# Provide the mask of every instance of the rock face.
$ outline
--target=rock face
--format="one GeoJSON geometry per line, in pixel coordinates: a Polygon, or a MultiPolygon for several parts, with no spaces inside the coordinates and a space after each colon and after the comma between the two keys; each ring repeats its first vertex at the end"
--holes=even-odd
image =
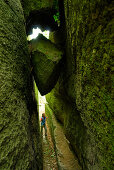
{"type": "Polygon", "coordinates": [[[60,76],[61,66],[63,53],[60,49],[56,47],[56,45],[46,38],[41,34],[40,34],[37,39],[33,40],[32,40],[31,44],[32,48],[32,59],[33,73],[36,83],[41,94],[44,95],[51,91],[54,86],[56,83],[58,79],[59,74],[60,76]]]}
{"type": "Polygon", "coordinates": [[[58,169],[63,170],[63,169],[66,170],[82,170],[82,169],[79,164],[77,158],[74,154],[69,146],[69,143],[65,136],[63,127],[57,120],[53,113],[53,112],[49,107],[47,103],[45,106],[47,117],[48,115],[47,123],[48,127],[50,130],[52,138],[53,141],[56,154],[58,166],[58,169]]]}
{"type": "Polygon", "coordinates": [[[0,103],[1,101],[0,110],[0,170],[23,169],[32,169],[36,170],[36,169],[40,168],[40,164],[39,157],[41,157],[39,149],[40,142],[39,137],[37,114],[36,105],[33,99],[32,94],[33,86],[31,77],[30,66],[30,57],[28,53],[28,49],[24,24],[24,18],[20,0],[14,1],[16,0],[12,0],[8,1],[0,1],[0,64],[1,62],[0,69],[0,81],[1,79],[0,88],[0,103]]]}
{"type": "Polygon", "coordinates": [[[113,110],[112,99],[112,86],[113,82],[112,73],[112,42],[113,38],[112,29],[112,1],[108,0],[104,1],[100,0],[99,1],[95,0],[96,1],[72,1],[64,0],[65,17],[66,29],[66,56],[65,65],[58,82],[53,90],[46,96],[49,105],[58,119],[63,122],[67,138],[68,138],[81,163],[83,169],[96,170],[109,169],[113,169],[112,160],[113,160],[112,143],[113,126],[112,119],[113,110]]]}
{"type": "MultiPolygon", "coordinates": [[[[65,26],[66,44],[65,48],[66,52],[66,57],[64,60],[64,66],[58,81],[54,89],[46,96],[49,104],[56,116],[64,125],[66,135],[79,159],[83,169],[96,170],[113,169],[112,138],[113,131],[112,112],[113,114],[112,95],[112,86],[113,82],[112,73],[112,48],[113,50],[112,42],[113,38],[112,29],[112,11],[113,9],[111,0],[97,0],[93,1],[83,0],[77,1],[79,0],[64,0],[64,10],[61,12],[65,11],[65,26]]],[[[0,115],[0,169],[4,170],[9,169],[29,169],[31,170],[42,169],[41,164],[41,156],[39,132],[36,104],[32,95],[33,91],[33,82],[31,73],[30,58],[28,52],[24,21],[23,11],[21,5],[22,2],[25,16],[26,19],[30,12],[42,8],[51,8],[56,0],[40,0],[42,1],[34,0],[16,0],[2,0],[0,3],[0,60],[1,64],[0,69],[0,77],[1,81],[0,88],[0,100],[1,104],[0,115]]],[[[44,47],[41,47],[46,41],[40,44],[38,50],[34,50],[32,62],[34,66],[33,73],[40,90],[42,94],[49,92],[54,86],[58,77],[61,52],[57,58],[53,55],[56,48],[51,46],[49,42],[48,54],[44,47]]],[[[64,18],[62,17],[62,22],[64,18]]]]}
{"type": "Polygon", "coordinates": [[[49,29],[47,30],[53,30],[57,29],[58,26],[54,19],[54,15],[56,15],[57,9],[57,0],[31,0],[25,1],[27,0],[21,0],[22,6],[23,6],[23,10],[26,21],[26,29],[27,35],[29,35],[33,32],[32,31],[33,26],[34,28],[38,26],[42,31],[49,29]]]}
{"type": "Polygon", "coordinates": [[[43,0],[31,0],[25,1],[27,0],[21,0],[22,5],[25,17],[26,18],[29,16],[30,12],[36,10],[40,10],[42,8],[52,8],[54,1],[55,0],[45,0],[47,1],[43,0]]]}

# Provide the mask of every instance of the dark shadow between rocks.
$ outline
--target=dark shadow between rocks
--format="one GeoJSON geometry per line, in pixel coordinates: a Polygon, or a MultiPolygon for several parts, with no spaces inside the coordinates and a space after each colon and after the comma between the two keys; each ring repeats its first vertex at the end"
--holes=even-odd
{"type": "Polygon", "coordinates": [[[42,31],[47,30],[54,31],[58,29],[58,26],[57,21],[56,23],[53,17],[54,13],[55,15],[55,10],[51,8],[42,8],[41,10],[35,11],[30,12],[30,14],[26,21],[26,31],[27,35],[30,35],[32,32],[32,28],[34,28],[39,27],[42,31]]]}

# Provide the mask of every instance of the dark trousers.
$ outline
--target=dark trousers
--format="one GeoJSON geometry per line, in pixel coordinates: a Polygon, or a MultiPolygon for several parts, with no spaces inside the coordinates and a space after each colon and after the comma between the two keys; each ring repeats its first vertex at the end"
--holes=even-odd
{"type": "Polygon", "coordinates": [[[43,134],[43,127],[45,130],[45,135],[47,135],[47,129],[46,124],[42,125],[41,126],[41,134],[43,134]]]}

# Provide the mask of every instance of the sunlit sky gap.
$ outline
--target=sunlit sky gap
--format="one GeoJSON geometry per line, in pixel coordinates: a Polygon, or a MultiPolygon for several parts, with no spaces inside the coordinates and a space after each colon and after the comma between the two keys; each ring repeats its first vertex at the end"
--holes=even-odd
{"type": "Polygon", "coordinates": [[[36,38],[39,34],[39,33],[44,35],[48,40],[49,38],[49,32],[50,34],[49,30],[45,30],[43,33],[37,26],[36,30],[34,27],[32,30],[32,34],[30,35],[28,35],[27,40],[29,41],[36,38]]]}

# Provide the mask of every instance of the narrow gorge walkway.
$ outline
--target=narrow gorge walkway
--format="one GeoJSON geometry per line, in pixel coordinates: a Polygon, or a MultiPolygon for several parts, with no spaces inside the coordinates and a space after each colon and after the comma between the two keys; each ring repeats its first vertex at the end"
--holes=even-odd
{"type": "MultiPolygon", "coordinates": [[[[43,155],[43,170],[81,170],[81,168],[79,164],[77,159],[71,150],[70,150],[68,141],[65,136],[64,133],[63,128],[60,123],[56,120],[55,116],[53,114],[52,119],[54,127],[55,128],[54,133],[56,147],[56,154],[54,149],[54,144],[53,144],[49,128],[48,123],[47,126],[47,136],[45,136],[44,130],[43,133],[42,139],[43,155]],[[57,153],[57,161],[56,159],[56,155],[57,153]]],[[[39,119],[41,119],[41,116],[44,111],[45,113],[45,108],[43,104],[40,104],[39,111],[40,109],[39,119]]]]}
{"type": "Polygon", "coordinates": [[[58,170],[57,160],[56,159],[56,155],[54,150],[54,146],[52,140],[48,126],[47,124],[47,132],[48,136],[45,136],[45,134],[43,131],[43,135],[42,140],[43,138],[42,142],[43,156],[43,170],[58,170]]]}
{"type": "Polygon", "coordinates": [[[57,155],[58,162],[59,168],[61,170],[81,170],[81,168],[76,157],[73,153],[69,147],[69,143],[64,134],[64,131],[62,126],[56,119],[54,115],[53,114],[52,118],[55,129],[54,132],[56,145],[57,155]]]}
{"type": "MultiPolygon", "coordinates": [[[[45,136],[45,132],[43,128],[43,131],[42,142],[43,158],[43,170],[58,170],[57,159],[56,161],[56,156],[53,143],[52,140],[49,128],[47,123],[46,122],[47,128],[47,134],[49,135],[45,136]]],[[[45,113],[45,104],[40,103],[39,108],[39,120],[41,120],[42,114],[43,113],[45,113]]]]}

